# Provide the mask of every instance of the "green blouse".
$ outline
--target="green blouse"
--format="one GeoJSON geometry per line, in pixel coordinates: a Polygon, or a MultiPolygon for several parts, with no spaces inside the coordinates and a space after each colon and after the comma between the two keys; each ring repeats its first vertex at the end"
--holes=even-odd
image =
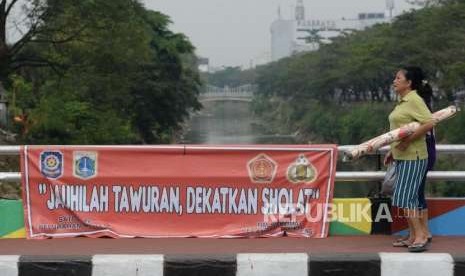
{"type": "MultiPolygon", "coordinates": [[[[422,98],[421,98],[414,89],[398,101],[396,106],[389,116],[390,130],[396,129],[404,125],[415,121],[423,124],[432,120],[432,115],[422,98]]],[[[391,149],[394,159],[401,160],[409,160],[426,159],[428,155],[426,146],[425,135],[411,142],[409,146],[405,151],[401,151],[395,148],[400,142],[393,142],[391,145],[391,149]]]]}

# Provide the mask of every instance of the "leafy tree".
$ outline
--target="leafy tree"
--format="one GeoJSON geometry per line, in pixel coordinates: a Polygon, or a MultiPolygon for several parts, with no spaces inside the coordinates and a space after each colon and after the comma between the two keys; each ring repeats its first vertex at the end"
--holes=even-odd
{"type": "MultiPolygon", "coordinates": [[[[385,102],[394,100],[391,85],[396,70],[403,65],[415,64],[425,68],[429,76],[429,81],[435,88],[435,99],[437,107],[447,104],[443,99],[450,99],[453,92],[463,88],[465,79],[464,69],[465,55],[464,49],[461,45],[465,45],[465,2],[449,0],[436,3],[420,10],[413,10],[398,17],[390,24],[381,24],[334,39],[332,44],[324,45],[317,51],[291,57],[272,63],[257,70],[258,94],[256,98],[270,103],[255,103],[256,112],[262,114],[267,112],[268,121],[274,118],[278,127],[284,127],[300,131],[303,137],[322,137],[340,143],[358,143],[363,136],[349,134],[345,126],[367,131],[373,135],[378,134],[376,125],[384,125],[386,119],[381,116],[370,116],[368,110],[361,111],[359,103],[366,102],[385,102]],[[323,118],[329,122],[336,116],[347,119],[338,130],[333,130],[339,121],[335,121],[334,125],[317,123],[323,118]],[[285,109],[291,114],[277,114],[276,109],[284,103],[290,107],[285,109]],[[362,116],[367,122],[363,129],[356,126],[357,116],[362,116]],[[347,117],[338,111],[342,111],[354,114],[347,117]],[[332,112],[327,119],[323,111],[332,112]],[[321,110],[318,105],[324,106],[321,110]]],[[[386,114],[390,111],[383,109],[380,103],[380,110],[386,114]]],[[[378,109],[377,104],[369,108],[378,109]]]]}
{"type": "Polygon", "coordinates": [[[189,114],[189,109],[198,110],[201,106],[197,99],[201,83],[195,67],[196,60],[192,54],[194,49],[184,35],[171,33],[167,28],[169,21],[167,17],[157,12],[147,12],[145,19],[151,34],[151,39],[150,43],[152,52],[151,56],[146,63],[140,65],[139,71],[135,75],[132,83],[131,90],[133,101],[131,105],[133,124],[138,130],[144,142],[150,143],[159,142],[169,142],[180,125],[189,114]]]}
{"type": "Polygon", "coordinates": [[[22,1],[14,0],[0,0],[0,80],[5,80],[10,73],[25,67],[52,67],[56,71],[60,70],[63,65],[55,60],[43,55],[40,51],[34,51],[29,48],[33,47],[47,45],[52,45],[55,47],[74,41],[83,39],[82,33],[91,26],[95,24],[97,19],[103,12],[107,6],[104,1],[82,0],[26,0],[22,1]],[[14,42],[8,42],[9,37],[11,39],[16,38],[14,42]],[[19,34],[19,37],[14,37],[15,34],[19,34]]]}
{"type": "MultiPolygon", "coordinates": [[[[169,18],[161,13],[146,10],[137,0],[115,0],[110,2],[102,0],[89,0],[81,1],[66,0],[35,3],[47,11],[62,11],[57,17],[46,17],[37,24],[36,31],[18,53],[16,57],[40,57],[48,62],[59,66],[30,66],[25,63],[9,83],[10,100],[15,99],[11,115],[18,117],[16,128],[22,135],[22,142],[48,144],[104,144],[137,143],[161,143],[171,142],[191,109],[201,108],[197,98],[200,87],[199,77],[195,64],[194,48],[184,35],[171,32],[168,28],[169,18]],[[66,31],[79,30],[71,39],[67,39],[66,31]]],[[[7,71],[15,70],[11,61],[7,71]]]]}
{"type": "MultiPolygon", "coordinates": [[[[464,90],[465,84],[465,0],[445,0],[443,1],[431,1],[422,9],[410,11],[398,17],[391,24],[381,24],[334,39],[332,44],[322,46],[316,51],[286,58],[259,68],[257,75],[258,90],[252,106],[257,114],[264,118],[271,133],[285,130],[289,133],[299,133],[299,142],[351,144],[357,144],[387,130],[387,116],[392,109],[395,99],[391,87],[395,72],[403,65],[418,65],[426,70],[429,82],[434,88],[434,108],[438,109],[450,104],[455,92],[464,90]]],[[[461,112],[456,117],[437,126],[437,138],[439,143],[463,143],[465,138],[463,128],[465,118],[461,112]]],[[[449,183],[440,183],[428,192],[435,195],[463,196],[465,192],[462,186],[449,183]]],[[[444,158],[440,157],[436,167],[442,170],[463,169],[463,157],[444,158]]]]}
{"type": "Polygon", "coordinates": [[[214,73],[207,73],[203,75],[205,82],[211,85],[221,87],[229,86],[230,87],[235,87],[247,84],[255,83],[256,71],[252,69],[247,70],[243,70],[239,67],[227,67],[222,70],[218,71],[214,73]]]}

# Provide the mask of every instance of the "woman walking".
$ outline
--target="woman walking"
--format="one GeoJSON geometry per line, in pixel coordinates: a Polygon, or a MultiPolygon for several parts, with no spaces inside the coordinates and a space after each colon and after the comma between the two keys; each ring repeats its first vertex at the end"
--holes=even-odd
{"type": "Polygon", "coordinates": [[[417,122],[421,125],[414,133],[402,140],[391,144],[391,151],[386,155],[385,162],[387,164],[395,160],[396,164],[396,180],[393,197],[392,205],[398,207],[406,218],[408,222],[410,232],[409,239],[401,244],[408,246],[409,252],[421,252],[427,250],[428,240],[429,233],[422,223],[421,217],[420,200],[419,195],[420,187],[427,172],[428,162],[428,154],[425,137],[426,133],[434,127],[434,122],[430,111],[422,98],[418,95],[417,90],[422,89],[423,85],[423,74],[418,67],[405,67],[398,71],[393,82],[394,89],[399,97],[398,103],[389,116],[390,128],[392,130],[412,122],[417,122]]]}

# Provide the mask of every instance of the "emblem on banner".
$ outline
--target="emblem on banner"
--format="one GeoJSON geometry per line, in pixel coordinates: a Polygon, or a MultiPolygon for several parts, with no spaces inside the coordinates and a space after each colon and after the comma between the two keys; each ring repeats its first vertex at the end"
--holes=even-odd
{"type": "Polygon", "coordinates": [[[97,152],[92,152],[78,151],[73,153],[73,175],[78,178],[85,179],[94,178],[97,174],[97,152]]]}
{"type": "Polygon", "coordinates": [[[60,178],[63,174],[63,154],[59,151],[43,151],[40,155],[40,170],[42,174],[43,175],[48,178],[55,179],[60,178]]]}
{"type": "Polygon", "coordinates": [[[295,162],[290,164],[287,171],[287,177],[290,182],[295,183],[310,183],[316,180],[317,176],[317,170],[305,156],[304,154],[299,154],[299,155],[295,162]]]}
{"type": "Polygon", "coordinates": [[[247,166],[250,179],[254,183],[271,183],[276,175],[277,168],[277,164],[275,161],[265,154],[260,154],[248,162],[248,166],[247,166]]]}

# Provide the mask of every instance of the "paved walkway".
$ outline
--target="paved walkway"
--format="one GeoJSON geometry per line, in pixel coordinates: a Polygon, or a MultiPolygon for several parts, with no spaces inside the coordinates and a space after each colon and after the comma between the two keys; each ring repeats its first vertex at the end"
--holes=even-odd
{"type": "MultiPolygon", "coordinates": [[[[83,255],[106,254],[220,254],[243,253],[351,253],[408,252],[403,248],[395,248],[390,245],[395,236],[373,235],[371,236],[334,236],[323,239],[289,238],[288,237],[278,238],[232,239],[171,238],[149,239],[138,238],[134,239],[86,238],[71,238],[40,240],[10,239],[0,239],[0,255],[83,255]]],[[[428,253],[448,253],[454,255],[465,255],[465,237],[452,237],[438,236],[433,238],[433,242],[428,253]]]]}

